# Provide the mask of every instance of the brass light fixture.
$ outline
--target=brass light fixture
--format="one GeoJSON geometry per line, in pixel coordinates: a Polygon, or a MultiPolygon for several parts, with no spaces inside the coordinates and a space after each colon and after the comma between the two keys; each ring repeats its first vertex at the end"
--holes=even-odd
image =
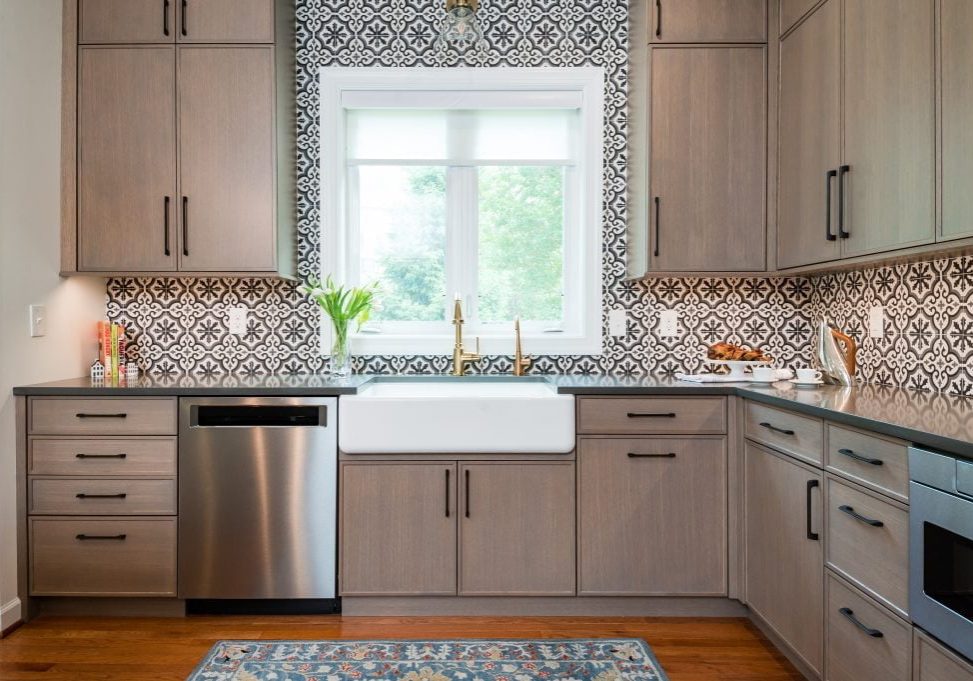
{"type": "Polygon", "coordinates": [[[477,15],[479,7],[479,0],[446,0],[446,15],[436,45],[441,49],[453,47],[459,50],[465,50],[471,47],[481,49],[485,46],[483,30],[477,15]]]}

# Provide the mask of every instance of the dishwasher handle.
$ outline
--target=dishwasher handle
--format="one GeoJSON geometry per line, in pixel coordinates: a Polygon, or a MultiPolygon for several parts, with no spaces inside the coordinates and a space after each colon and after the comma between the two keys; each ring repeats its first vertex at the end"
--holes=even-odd
{"type": "Polygon", "coordinates": [[[302,427],[327,427],[327,406],[323,405],[192,405],[191,426],[195,428],[223,428],[302,427]]]}

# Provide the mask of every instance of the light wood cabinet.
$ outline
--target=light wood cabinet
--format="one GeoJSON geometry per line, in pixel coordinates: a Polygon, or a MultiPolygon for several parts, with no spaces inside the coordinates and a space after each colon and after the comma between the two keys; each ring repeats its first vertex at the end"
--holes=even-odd
{"type": "Polygon", "coordinates": [[[178,42],[213,43],[274,43],[274,0],[171,0],[179,5],[179,30],[177,36],[178,42]]]}
{"type": "Polygon", "coordinates": [[[457,520],[456,487],[457,466],[453,463],[378,463],[356,464],[346,463],[341,466],[339,589],[342,595],[454,595],[456,591],[457,520]]]}
{"type": "Polygon", "coordinates": [[[822,482],[821,472],[757,445],[745,444],[745,490],[746,595],[749,607],[777,634],[808,667],[818,674],[823,672],[824,604],[823,523],[821,488],[822,482]]]}
{"type": "Polygon", "coordinates": [[[914,664],[913,681],[973,681],[973,665],[949,650],[920,630],[914,628],[914,637],[913,660],[914,664]]]}
{"type": "Polygon", "coordinates": [[[637,434],[684,434],[693,435],[726,433],[727,410],[726,397],[579,397],[578,402],[578,433],[607,435],[616,434],[632,435],[637,434]]]}
{"type": "Polygon", "coordinates": [[[459,553],[459,593],[463,595],[494,595],[571,596],[575,594],[575,539],[574,466],[570,463],[469,463],[461,465],[459,553]]]}
{"type": "Polygon", "coordinates": [[[722,596],[727,593],[727,485],[726,442],[724,438],[581,438],[578,455],[579,595],[677,595],[722,596]]]}
{"type": "Polygon", "coordinates": [[[180,229],[179,267],[185,271],[248,271],[273,270],[277,264],[275,230],[274,73],[273,50],[269,47],[185,47],[178,50],[179,87],[180,229]]]}
{"type": "Polygon", "coordinates": [[[970,124],[970,113],[973,109],[973,41],[969,40],[973,32],[973,4],[967,0],[941,0],[941,103],[942,225],[941,238],[946,239],[973,236],[973,194],[970,190],[970,179],[973,175],[973,128],[970,124]]]}
{"type": "Polygon", "coordinates": [[[79,42],[85,44],[184,43],[273,43],[275,36],[275,0],[78,0],[79,42]]]}
{"type": "Polygon", "coordinates": [[[837,259],[841,255],[836,223],[837,177],[840,155],[840,38],[841,0],[828,0],[780,43],[779,133],[777,255],[778,267],[792,267],[837,259]]]}
{"type": "Polygon", "coordinates": [[[811,9],[820,0],[780,0],[779,22],[780,32],[782,35],[787,31],[811,9]]]}
{"type": "Polygon", "coordinates": [[[175,41],[175,8],[179,0],[80,0],[78,8],[79,43],[171,43],[175,41]]]}
{"type": "Polygon", "coordinates": [[[767,0],[647,0],[652,17],[650,41],[657,43],[766,42],[767,18],[767,0]]]}
{"type": "Polygon", "coordinates": [[[837,182],[845,184],[844,228],[848,236],[842,242],[842,256],[847,257],[932,242],[935,237],[935,129],[934,0],[844,0],[844,93],[844,162],[850,169],[837,182]]]}
{"type": "Polygon", "coordinates": [[[766,157],[766,50],[765,46],[739,47],[702,46],[696,47],[655,47],[651,50],[650,235],[650,268],[655,271],[753,271],[765,269],[766,157]]]}

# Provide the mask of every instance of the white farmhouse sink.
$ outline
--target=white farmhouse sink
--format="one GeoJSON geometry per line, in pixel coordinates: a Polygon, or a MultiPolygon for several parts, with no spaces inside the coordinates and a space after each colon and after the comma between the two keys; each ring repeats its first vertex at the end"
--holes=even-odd
{"type": "Polygon", "coordinates": [[[575,434],[574,399],[573,395],[559,395],[554,387],[545,381],[526,378],[485,378],[432,379],[377,379],[363,387],[357,395],[341,396],[339,406],[339,449],[349,454],[380,453],[452,454],[463,453],[565,453],[574,450],[575,434]]]}

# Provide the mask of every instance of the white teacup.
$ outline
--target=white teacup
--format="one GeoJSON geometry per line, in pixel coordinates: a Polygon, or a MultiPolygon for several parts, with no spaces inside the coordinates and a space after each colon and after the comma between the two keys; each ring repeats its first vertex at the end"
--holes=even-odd
{"type": "Polygon", "coordinates": [[[823,377],[823,373],[819,370],[811,368],[797,368],[796,373],[797,381],[804,383],[815,383],[821,381],[823,377]]]}
{"type": "Polygon", "coordinates": [[[753,380],[761,382],[771,382],[777,380],[777,370],[771,367],[752,367],[752,376],[753,380]]]}

